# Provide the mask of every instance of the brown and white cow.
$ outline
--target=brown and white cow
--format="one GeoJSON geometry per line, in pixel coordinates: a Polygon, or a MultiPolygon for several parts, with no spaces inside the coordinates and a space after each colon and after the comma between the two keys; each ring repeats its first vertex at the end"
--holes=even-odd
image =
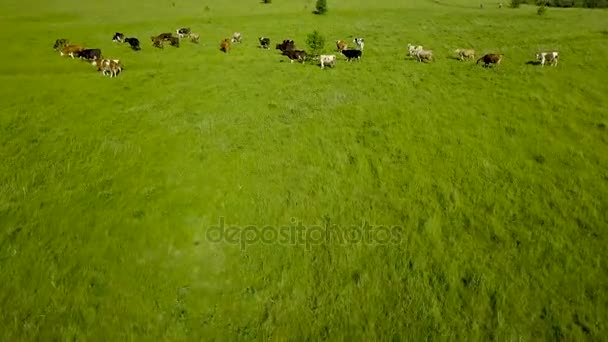
{"type": "Polygon", "coordinates": [[[61,57],[62,56],[70,56],[71,58],[75,58],[75,55],[84,50],[84,48],[79,45],[73,44],[71,45],[67,45],[62,48],[60,52],[61,57]]]}
{"type": "Polygon", "coordinates": [[[348,45],[346,41],[341,40],[337,40],[336,43],[337,51],[341,52],[342,51],[348,49],[348,45]]]}

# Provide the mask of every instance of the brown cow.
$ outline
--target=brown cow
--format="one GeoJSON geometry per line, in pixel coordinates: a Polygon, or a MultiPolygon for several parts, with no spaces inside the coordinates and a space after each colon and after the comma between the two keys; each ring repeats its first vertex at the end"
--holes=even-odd
{"type": "Polygon", "coordinates": [[[68,55],[72,58],[74,58],[76,54],[84,50],[83,46],[72,44],[71,45],[67,45],[62,48],[60,52],[60,55],[63,56],[68,55]]]}
{"type": "Polygon", "coordinates": [[[499,54],[491,53],[492,54],[487,54],[477,60],[476,64],[480,63],[479,62],[479,61],[483,61],[484,65],[482,66],[486,67],[490,65],[491,64],[499,65],[501,62],[504,55],[503,54],[499,54]]]}
{"type": "Polygon", "coordinates": [[[161,48],[162,50],[163,46],[163,39],[162,39],[158,37],[154,37],[152,36],[151,38],[152,42],[152,46],[154,47],[161,48]]]}
{"type": "Polygon", "coordinates": [[[344,41],[342,40],[338,40],[336,41],[337,51],[341,51],[340,52],[347,49],[348,48],[348,44],[344,41]]]}
{"type": "Polygon", "coordinates": [[[229,51],[230,47],[230,39],[226,38],[221,42],[220,49],[220,50],[226,53],[229,51]]]}
{"type": "Polygon", "coordinates": [[[110,77],[114,77],[122,71],[123,67],[119,59],[99,59],[92,62],[91,64],[97,66],[97,71],[102,71],[102,75],[109,75],[110,77]]]}

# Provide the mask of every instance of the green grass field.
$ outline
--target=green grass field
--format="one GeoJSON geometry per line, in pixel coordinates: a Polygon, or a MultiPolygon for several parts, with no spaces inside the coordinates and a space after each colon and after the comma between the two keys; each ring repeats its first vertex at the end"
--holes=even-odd
{"type": "Polygon", "coordinates": [[[314,1],[274,0],[273,5],[244,0],[102,1],[5,1],[0,4],[0,37],[2,41],[0,129],[0,330],[1,341],[39,341],[318,340],[608,341],[608,97],[608,11],[549,8],[541,18],[533,5],[514,9],[469,0],[409,1],[329,0],[327,16],[313,16],[314,1]],[[273,45],[290,37],[304,50],[306,35],[316,29],[327,38],[326,52],[335,51],[335,39],[366,38],[362,61],[347,63],[341,55],[335,68],[321,70],[318,65],[290,63],[273,45]],[[126,70],[116,78],[103,77],[91,64],[61,56],[51,48],[56,38],[67,38],[122,60],[126,70]],[[148,37],[185,26],[202,35],[200,45],[184,41],[179,48],[153,49],[148,37]],[[452,50],[467,47],[506,55],[501,66],[485,69],[471,61],[454,60],[452,50]],[[538,50],[559,50],[559,66],[543,68],[527,64],[538,50]],[[405,58],[408,42],[433,50],[437,61],[427,64],[405,58]],[[136,52],[110,40],[115,31],[140,38],[143,50],[136,52]],[[227,54],[219,52],[219,42],[236,31],[242,32],[244,41],[227,54]],[[271,37],[271,50],[257,48],[258,36],[271,37]],[[224,222],[224,238],[218,239],[219,222],[224,222]]]}

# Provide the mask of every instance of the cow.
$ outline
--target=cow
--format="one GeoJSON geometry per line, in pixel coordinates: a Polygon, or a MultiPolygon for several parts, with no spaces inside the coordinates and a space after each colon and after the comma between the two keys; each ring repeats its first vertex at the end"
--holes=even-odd
{"type": "Polygon", "coordinates": [[[122,65],[118,59],[99,59],[92,62],[91,64],[97,66],[97,71],[102,71],[102,75],[109,75],[110,77],[114,77],[122,71],[123,69],[122,65]]]}
{"type": "Polygon", "coordinates": [[[74,55],[83,50],[85,49],[81,46],[79,45],[75,45],[71,44],[73,45],[67,45],[62,48],[59,55],[64,56],[68,55],[72,58],[74,58],[74,55]]]}
{"type": "Polygon", "coordinates": [[[179,38],[183,38],[187,36],[191,33],[191,29],[187,27],[185,28],[180,28],[176,30],[177,35],[179,38]]]}
{"type": "Polygon", "coordinates": [[[84,49],[75,53],[76,57],[81,58],[83,58],[89,60],[94,60],[101,59],[101,50],[99,49],[84,49]]]}
{"type": "Polygon", "coordinates": [[[536,54],[536,57],[540,64],[543,68],[547,60],[548,61],[550,65],[557,66],[557,65],[559,58],[559,54],[556,50],[552,52],[541,52],[536,54]]]}
{"type": "Polygon", "coordinates": [[[354,60],[352,59],[360,60],[362,53],[362,51],[361,50],[351,49],[346,49],[341,51],[342,53],[347,59],[349,61],[354,60]]]}
{"type": "Polygon", "coordinates": [[[502,54],[490,53],[492,54],[487,54],[477,60],[476,64],[479,64],[480,61],[483,61],[484,65],[482,66],[487,67],[491,64],[499,65],[501,62],[504,55],[502,54]]]}
{"type": "Polygon", "coordinates": [[[306,52],[302,50],[286,50],[281,54],[288,56],[292,64],[294,60],[301,61],[303,65],[307,56],[306,52]]]}
{"type": "Polygon", "coordinates": [[[236,43],[240,43],[242,38],[241,33],[239,32],[234,32],[232,37],[231,42],[236,43]]]}
{"type": "Polygon", "coordinates": [[[151,37],[152,42],[152,46],[155,47],[163,49],[163,39],[162,39],[158,37],[151,37]]]}
{"type": "Polygon", "coordinates": [[[423,50],[423,47],[421,45],[417,46],[413,45],[408,43],[408,50],[409,56],[415,56],[417,50],[423,50]]]}
{"type": "Polygon", "coordinates": [[[152,40],[154,40],[154,38],[159,38],[159,39],[168,41],[174,36],[170,33],[162,33],[155,37],[152,37],[152,40]]]}
{"type": "Polygon", "coordinates": [[[116,32],[113,37],[112,40],[114,42],[123,42],[125,37],[124,38],[124,34],[119,32],[116,32]]]}
{"type": "Polygon", "coordinates": [[[187,36],[189,37],[191,42],[195,43],[199,43],[199,38],[200,38],[199,34],[195,33],[191,33],[187,36]]]}
{"type": "Polygon", "coordinates": [[[433,60],[433,53],[431,50],[417,49],[414,52],[415,56],[419,62],[420,62],[424,61],[422,60],[429,61],[433,60]]]}
{"type": "Polygon", "coordinates": [[[357,46],[359,50],[363,50],[364,46],[364,38],[360,38],[360,37],[358,38],[354,38],[353,41],[357,46]]]}
{"type": "Polygon", "coordinates": [[[264,49],[269,49],[270,43],[270,39],[265,37],[260,37],[258,38],[260,45],[260,47],[264,49]]]}
{"type": "Polygon", "coordinates": [[[69,45],[69,40],[64,38],[62,38],[56,40],[53,46],[54,51],[58,51],[62,49],[66,46],[69,45]]]}
{"type": "Polygon", "coordinates": [[[461,60],[468,59],[474,59],[475,57],[475,51],[472,49],[457,49],[454,52],[459,56],[457,57],[461,60]]]}
{"type": "Polygon", "coordinates": [[[337,51],[340,52],[344,50],[348,49],[347,43],[345,41],[341,40],[337,40],[336,43],[337,51]]]}
{"type": "Polygon", "coordinates": [[[173,37],[173,36],[168,39],[168,42],[169,40],[171,46],[179,47],[179,45],[180,41],[178,37],[173,37]]]}
{"type": "Polygon", "coordinates": [[[224,52],[225,53],[229,52],[230,48],[230,39],[226,38],[221,42],[220,46],[220,50],[224,52]]]}
{"type": "Polygon", "coordinates": [[[335,67],[336,61],[336,55],[320,55],[319,57],[321,65],[321,69],[323,69],[325,65],[328,65],[332,67],[335,67]]]}
{"type": "Polygon", "coordinates": [[[141,50],[139,41],[137,38],[129,37],[131,38],[126,38],[124,39],[124,43],[128,43],[132,49],[136,51],[141,50]]]}
{"type": "Polygon", "coordinates": [[[282,40],[284,41],[280,44],[276,44],[276,48],[277,50],[281,50],[282,52],[291,50],[295,50],[295,42],[292,40],[282,40]]]}

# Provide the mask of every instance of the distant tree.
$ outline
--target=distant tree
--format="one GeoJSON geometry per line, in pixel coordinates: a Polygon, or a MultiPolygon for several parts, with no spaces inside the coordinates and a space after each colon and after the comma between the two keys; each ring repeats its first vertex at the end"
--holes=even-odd
{"type": "Polygon", "coordinates": [[[327,11],[327,5],[326,0],[317,0],[316,3],[316,9],[315,13],[318,14],[325,14],[327,11]]]}
{"type": "Polygon", "coordinates": [[[313,56],[317,56],[321,54],[322,53],[325,46],[325,38],[316,30],[311,33],[307,35],[307,37],[306,42],[310,49],[309,54],[313,56]]]}
{"type": "Polygon", "coordinates": [[[521,3],[521,0],[511,0],[510,5],[511,8],[519,8],[521,3]]]}
{"type": "Polygon", "coordinates": [[[539,16],[543,16],[546,12],[546,7],[544,3],[539,6],[538,5],[537,13],[539,16]]]}

